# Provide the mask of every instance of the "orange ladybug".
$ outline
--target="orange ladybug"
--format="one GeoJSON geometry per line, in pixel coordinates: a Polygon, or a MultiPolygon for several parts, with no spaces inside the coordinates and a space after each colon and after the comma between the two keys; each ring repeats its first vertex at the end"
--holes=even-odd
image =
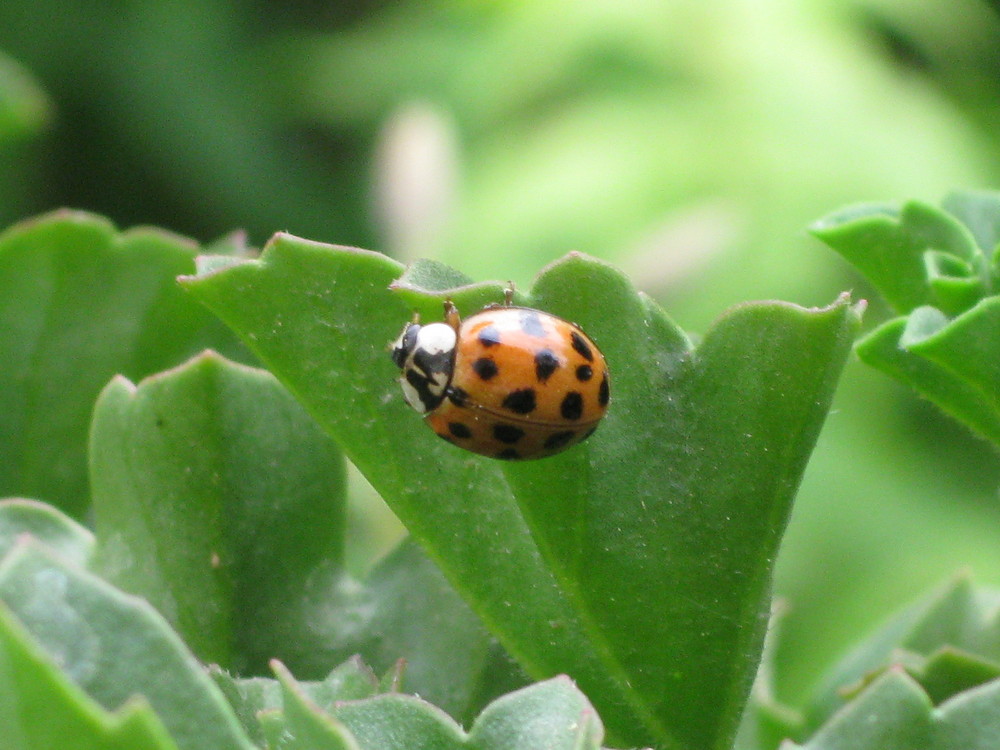
{"type": "Polygon", "coordinates": [[[495,458],[510,460],[543,458],[560,452],[591,436],[607,411],[610,398],[609,376],[605,358],[591,339],[576,324],[536,309],[509,305],[513,290],[507,290],[506,305],[490,305],[462,322],[453,304],[445,302],[445,322],[427,324],[408,323],[393,346],[392,359],[402,372],[400,380],[406,402],[425,417],[425,421],[440,437],[466,450],[495,458]]]}

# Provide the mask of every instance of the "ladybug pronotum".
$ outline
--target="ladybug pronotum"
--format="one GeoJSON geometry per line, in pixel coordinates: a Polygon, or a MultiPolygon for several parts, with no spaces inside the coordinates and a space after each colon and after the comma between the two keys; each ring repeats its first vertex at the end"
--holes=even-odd
{"type": "Polygon", "coordinates": [[[609,378],[604,355],[576,324],[532,308],[510,306],[510,290],[505,305],[491,305],[461,322],[455,306],[445,302],[445,321],[424,325],[408,323],[393,346],[392,359],[402,372],[400,381],[406,402],[423,416],[428,425],[443,439],[475,453],[506,460],[543,458],[560,452],[590,437],[607,411],[609,400],[609,378]]]}

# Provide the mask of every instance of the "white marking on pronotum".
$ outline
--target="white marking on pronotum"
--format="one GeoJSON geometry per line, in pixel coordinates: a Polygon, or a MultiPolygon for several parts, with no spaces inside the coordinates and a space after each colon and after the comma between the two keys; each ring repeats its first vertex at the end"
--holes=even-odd
{"type": "Polygon", "coordinates": [[[417,335],[417,348],[421,349],[432,355],[453,350],[457,343],[457,336],[455,330],[450,326],[444,323],[432,323],[421,328],[417,335]]]}

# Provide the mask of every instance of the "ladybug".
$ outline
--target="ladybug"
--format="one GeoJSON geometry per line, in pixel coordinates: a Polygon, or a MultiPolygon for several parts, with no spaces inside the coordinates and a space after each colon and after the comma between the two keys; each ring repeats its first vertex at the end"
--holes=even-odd
{"type": "Polygon", "coordinates": [[[505,305],[492,304],[461,322],[455,305],[445,301],[445,321],[422,325],[416,320],[406,325],[392,348],[392,359],[402,372],[400,381],[405,399],[440,437],[468,451],[500,459],[513,460],[543,458],[560,452],[590,437],[607,411],[610,396],[608,372],[604,356],[589,337],[574,323],[535,309],[510,305],[513,289],[507,289],[505,305]]]}

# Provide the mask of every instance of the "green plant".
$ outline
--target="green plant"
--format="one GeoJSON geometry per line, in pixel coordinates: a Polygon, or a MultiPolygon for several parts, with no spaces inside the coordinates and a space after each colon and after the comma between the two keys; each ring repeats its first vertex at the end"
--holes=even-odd
{"type": "Polygon", "coordinates": [[[545,461],[510,464],[469,455],[437,439],[403,403],[386,347],[415,310],[430,320],[448,297],[465,313],[502,297],[500,284],[476,284],[436,262],[403,267],[379,254],[277,235],[257,260],[232,240],[196,260],[197,247],[158,231],[118,232],[96,216],[63,212],[13,227],[0,237],[0,494],[24,498],[0,502],[0,696],[0,725],[14,748],[83,747],[112,748],[598,748],[603,744],[679,749],[772,748],[785,736],[808,741],[807,747],[899,747],[920,728],[878,730],[898,744],[865,744],[861,719],[873,701],[901,717],[918,715],[939,748],[962,747],[996,706],[997,626],[986,618],[996,597],[962,583],[905,614],[837,671],[805,717],[775,702],[759,665],[769,619],[771,572],[792,499],[859,324],[859,309],[844,298],[814,311],[776,302],[744,304],[725,313],[696,345],[613,267],[573,254],[546,268],[519,301],[579,322],[602,347],[613,375],[613,407],[594,439],[545,461]],[[345,455],[362,471],[412,535],[360,581],[345,570],[345,455]],[[844,682],[856,684],[856,698],[830,721],[844,682]],[[930,711],[931,699],[964,701],[941,716],[930,711]],[[241,345],[201,304],[238,335],[241,345]]]}

